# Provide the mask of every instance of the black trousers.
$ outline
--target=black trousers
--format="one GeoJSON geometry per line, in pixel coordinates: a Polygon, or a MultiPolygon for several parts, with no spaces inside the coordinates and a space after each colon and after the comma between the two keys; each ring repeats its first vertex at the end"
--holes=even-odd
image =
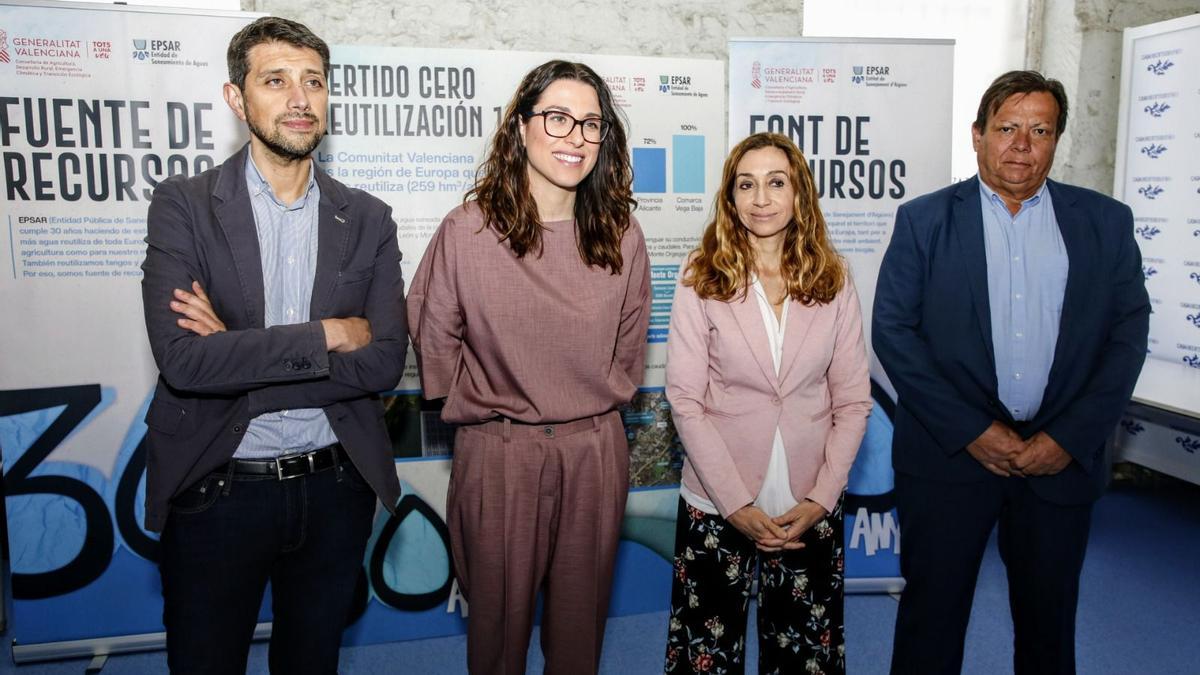
{"type": "Polygon", "coordinates": [[[901,570],[906,582],[897,615],[891,672],[895,675],[957,674],[961,671],[965,636],[979,569],[991,530],[998,524],[999,551],[1006,568],[1014,630],[1014,668],[1016,675],[1067,675],[1075,673],[1074,641],[1079,579],[1087,543],[1092,505],[1061,505],[1048,502],[1033,492],[1023,477],[991,477],[981,482],[962,484],[936,482],[897,472],[894,480],[901,535],[901,570]]]}
{"type": "Polygon", "coordinates": [[[271,673],[336,674],[340,644],[360,572],[376,506],[376,497],[349,461],[332,469],[282,481],[272,477],[211,474],[174,499],[161,540],[161,563],[168,664],[172,674],[244,674],[250,643],[268,580],[272,588],[273,625],[269,653],[271,673]]]}
{"type": "Polygon", "coordinates": [[[806,548],[775,553],[759,552],[753,542],[720,516],[704,514],[680,499],[676,530],[672,596],[665,673],[692,673],[707,672],[737,674],[745,672],[744,651],[750,593],[756,567],[758,576],[759,673],[823,673],[827,675],[846,672],[843,624],[843,522],[841,501],[832,514],[818,522],[801,537],[806,548]]]}

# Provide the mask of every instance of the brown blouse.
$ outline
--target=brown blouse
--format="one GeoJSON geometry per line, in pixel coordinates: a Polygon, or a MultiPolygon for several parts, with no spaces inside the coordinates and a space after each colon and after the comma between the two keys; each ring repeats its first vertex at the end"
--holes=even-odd
{"type": "Polygon", "coordinates": [[[557,423],[605,413],[630,400],[642,380],[650,299],[648,258],[640,225],[634,220],[622,239],[623,268],[620,275],[585,264],[578,253],[574,221],[545,222],[542,253],[518,259],[491,228],[483,228],[482,212],[473,203],[455,208],[444,219],[427,248],[413,280],[407,306],[410,333],[418,359],[422,388],[426,399],[447,398],[441,417],[448,423],[475,423],[503,416],[524,423],[557,423]]]}

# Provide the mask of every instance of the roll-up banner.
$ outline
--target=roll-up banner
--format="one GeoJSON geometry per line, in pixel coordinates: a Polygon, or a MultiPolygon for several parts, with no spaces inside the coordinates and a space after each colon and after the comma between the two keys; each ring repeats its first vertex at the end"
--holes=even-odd
{"type": "MultiPolygon", "coordinates": [[[[145,413],[156,374],[145,337],[139,284],[147,206],[155,184],[172,174],[194,175],[220,163],[245,142],[245,131],[221,98],[227,41],[253,14],[0,1],[0,179],[5,194],[0,210],[0,298],[7,318],[0,332],[0,452],[3,460],[13,611],[10,621],[18,661],[161,647],[161,600],[156,537],[143,530],[145,413]]],[[[328,136],[315,155],[318,169],[381,198],[394,208],[406,279],[410,278],[435,227],[471,185],[499,115],[525,71],[553,57],[584,61],[604,76],[628,122],[639,217],[651,256],[654,298],[645,385],[624,415],[632,453],[630,494],[611,610],[616,615],[667,608],[680,449],[662,392],[666,331],[676,268],[699,238],[724,152],[724,69],[719,61],[633,57],[334,45],[328,136]]],[[[364,562],[355,618],[346,635],[347,645],[462,633],[467,607],[451,580],[444,511],[453,430],[439,421],[437,406],[420,400],[415,369],[411,365],[397,391],[385,398],[398,474],[404,490],[396,517],[380,510],[364,562]]],[[[269,631],[269,595],[260,618],[269,631]]]]}
{"type": "Polygon", "coordinates": [[[1133,395],[1133,413],[1122,421],[1116,442],[1123,458],[1194,483],[1200,483],[1200,159],[1200,27],[1200,16],[1193,15],[1124,30],[1121,89],[1113,194],[1133,209],[1135,237],[1142,255],[1143,271],[1152,306],[1147,357],[1133,395]]]}
{"type": "MultiPolygon", "coordinates": [[[[753,132],[771,131],[788,135],[806,155],[819,192],[822,210],[837,250],[848,260],[861,300],[865,334],[870,345],[870,319],[879,265],[891,235],[896,208],[903,202],[945,186],[950,182],[953,40],[860,39],[815,37],[790,39],[732,39],[729,48],[729,147],[753,132]]],[[[896,591],[902,588],[898,557],[901,544],[892,495],[891,440],[894,393],[876,359],[871,356],[872,392],[876,403],[848,485],[845,502],[846,588],[848,592],[896,591]]]]}
{"type": "Polygon", "coordinates": [[[227,79],[224,52],[231,36],[255,16],[243,13],[4,1],[0,6],[0,221],[0,303],[5,315],[0,331],[0,429],[13,604],[9,625],[16,659],[58,652],[49,642],[162,632],[156,537],[143,531],[145,411],[156,373],[144,329],[140,285],[148,203],[156,183],[174,174],[195,175],[215,166],[246,141],[242,125],[221,100],[221,84],[227,79]]]}

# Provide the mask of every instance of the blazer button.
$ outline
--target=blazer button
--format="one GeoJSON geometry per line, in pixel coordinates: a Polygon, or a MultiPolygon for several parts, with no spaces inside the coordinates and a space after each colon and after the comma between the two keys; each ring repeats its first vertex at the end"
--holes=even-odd
{"type": "Polygon", "coordinates": [[[771,400],[772,404],[776,405],[780,405],[781,404],[781,400],[777,397],[773,397],[771,400]]]}
{"type": "Polygon", "coordinates": [[[244,429],[243,430],[243,426],[240,424],[235,424],[232,429],[233,433],[238,434],[242,433],[244,429]]]}
{"type": "Polygon", "coordinates": [[[290,361],[284,361],[283,366],[285,370],[292,370],[293,368],[293,363],[290,361]]]}

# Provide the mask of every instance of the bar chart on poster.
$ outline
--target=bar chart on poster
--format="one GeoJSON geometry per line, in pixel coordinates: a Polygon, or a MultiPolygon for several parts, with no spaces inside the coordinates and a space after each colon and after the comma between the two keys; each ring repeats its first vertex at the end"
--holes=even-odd
{"type": "Polygon", "coordinates": [[[713,145],[717,131],[712,125],[690,120],[677,122],[661,132],[631,128],[630,139],[634,197],[638,200],[637,216],[644,224],[658,214],[693,224],[661,236],[646,232],[651,256],[652,311],[647,339],[651,352],[648,362],[652,373],[667,340],[671,310],[680,262],[697,243],[704,224],[709,217],[717,175],[720,169],[719,159],[723,146],[713,145]]]}
{"type": "MultiPolygon", "coordinates": [[[[692,133],[672,135],[668,141],[660,145],[659,140],[653,138],[633,139],[643,144],[632,149],[634,176],[634,193],[663,194],[668,192],[667,167],[671,170],[670,191],[677,194],[703,195],[706,191],[705,136],[692,133]]],[[[695,125],[681,125],[690,130],[696,130],[695,125]]]]}
{"type": "MultiPolygon", "coordinates": [[[[674,134],[664,140],[648,137],[631,139],[634,144],[631,153],[634,176],[633,190],[641,202],[657,201],[656,195],[674,194],[674,211],[695,216],[704,212],[709,206],[706,191],[706,137],[695,132],[699,129],[693,124],[681,124],[680,129],[686,133],[674,134]]],[[[648,340],[649,344],[665,344],[668,334],[668,327],[678,268],[676,264],[658,264],[651,267],[651,277],[653,301],[648,340]]]]}

